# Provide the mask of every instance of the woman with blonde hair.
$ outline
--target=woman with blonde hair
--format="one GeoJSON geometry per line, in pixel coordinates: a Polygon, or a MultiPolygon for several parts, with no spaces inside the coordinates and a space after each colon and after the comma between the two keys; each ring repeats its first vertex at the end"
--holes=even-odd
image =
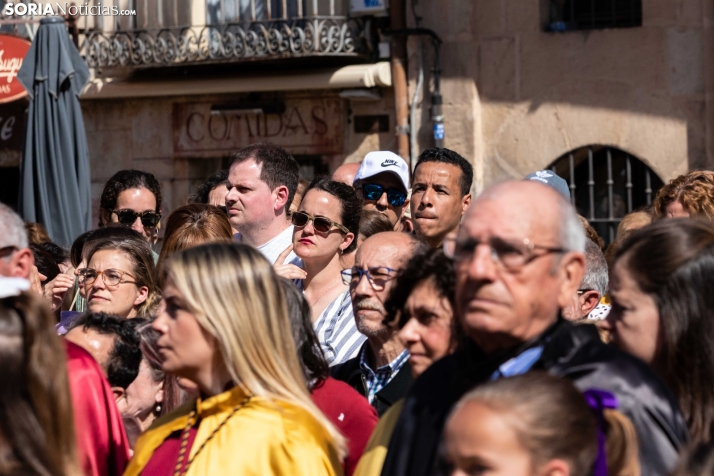
{"type": "Polygon", "coordinates": [[[28,291],[29,283],[18,279],[0,278],[0,379],[3,383],[0,387],[0,475],[25,475],[79,476],[72,404],[67,374],[66,353],[61,341],[54,330],[55,318],[40,296],[28,291]]]}
{"type": "Polygon", "coordinates": [[[157,265],[160,278],[162,275],[161,270],[165,261],[172,253],[203,244],[213,242],[232,242],[233,233],[226,213],[219,208],[208,204],[194,203],[177,208],[169,216],[167,222],[162,245],[157,265]]]}
{"type": "Polygon", "coordinates": [[[271,265],[256,249],[236,243],[212,243],[175,253],[165,265],[164,309],[153,323],[153,327],[160,335],[158,344],[163,370],[195,382],[202,396],[159,420],[138,441],[135,454],[125,475],[220,475],[237,474],[329,476],[341,474],[341,460],[345,452],[345,440],[311,400],[298,358],[288,319],[286,299],[271,265]]]}

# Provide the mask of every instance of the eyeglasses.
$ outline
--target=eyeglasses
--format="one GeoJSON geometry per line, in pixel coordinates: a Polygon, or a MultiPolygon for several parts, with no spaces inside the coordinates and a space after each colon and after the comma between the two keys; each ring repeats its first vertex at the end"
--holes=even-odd
{"type": "Polygon", "coordinates": [[[473,238],[459,240],[451,238],[444,241],[443,248],[446,256],[453,259],[457,264],[472,260],[477,247],[481,244],[487,245],[491,251],[491,259],[509,271],[516,271],[535,259],[550,253],[561,253],[567,251],[559,247],[550,247],[533,244],[527,238],[520,241],[511,241],[496,237],[492,237],[484,241],[473,238]],[[545,253],[535,254],[535,250],[541,250],[545,253]]]}
{"type": "Polygon", "coordinates": [[[121,210],[115,210],[111,212],[117,215],[118,221],[121,225],[128,227],[132,226],[136,222],[137,217],[141,217],[141,222],[143,226],[152,228],[157,226],[161,218],[161,214],[152,211],[136,212],[134,210],[126,209],[121,210]]]}
{"type": "Polygon", "coordinates": [[[378,201],[386,191],[387,195],[388,204],[397,207],[403,206],[407,197],[406,193],[394,188],[386,189],[382,186],[377,184],[363,184],[362,187],[363,197],[368,200],[378,201]]]}
{"type": "Polygon", "coordinates": [[[593,291],[590,289],[582,289],[577,291],[577,295],[580,296],[586,292],[593,291]]]}
{"type": "Polygon", "coordinates": [[[103,271],[97,271],[96,269],[88,268],[83,269],[84,284],[87,286],[91,286],[101,274],[102,274],[104,283],[107,287],[115,287],[122,283],[127,283],[136,284],[135,281],[128,281],[124,280],[124,275],[133,278],[133,276],[123,271],[115,269],[107,269],[103,271]]]}
{"type": "Polygon", "coordinates": [[[365,274],[370,284],[375,291],[379,291],[383,290],[388,282],[396,278],[400,273],[400,271],[387,267],[375,267],[364,270],[356,267],[349,269],[345,269],[341,271],[342,280],[345,285],[349,285],[351,287],[356,287],[365,274]]]}
{"type": "Polygon", "coordinates": [[[342,225],[333,221],[328,218],[320,216],[313,216],[303,212],[293,212],[291,215],[291,221],[294,226],[299,227],[305,227],[309,221],[313,222],[314,229],[318,232],[323,233],[328,233],[334,226],[345,233],[349,233],[348,229],[342,225]]]}
{"type": "Polygon", "coordinates": [[[18,247],[14,246],[8,246],[0,248],[0,258],[5,258],[11,255],[18,250],[18,247]]]}

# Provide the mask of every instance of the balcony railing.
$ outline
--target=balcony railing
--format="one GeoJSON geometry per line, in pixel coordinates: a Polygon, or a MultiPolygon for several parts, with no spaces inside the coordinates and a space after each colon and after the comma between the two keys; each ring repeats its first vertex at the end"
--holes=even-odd
{"type": "Polygon", "coordinates": [[[81,50],[90,66],[101,68],[128,67],[145,67],[253,60],[279,59],[289,57],[324,56],[361,56],[367,53],[360,39],[364,31],[364,23],[359,19],[350,19],[347,14],[347,0],[104,0],[103,4],[120,10],[135,9],[135,16],[98,16],[81,18],[78,25],[84,33],[81,50]]]}

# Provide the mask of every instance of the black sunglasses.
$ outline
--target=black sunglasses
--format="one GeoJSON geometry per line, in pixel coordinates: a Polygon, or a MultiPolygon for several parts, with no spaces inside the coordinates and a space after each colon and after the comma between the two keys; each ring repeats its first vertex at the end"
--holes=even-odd
{"type": "Polygon", "coordinates": [[[406,193],[394,188],[386,189],[382,186],[377,184],[363,184],[362,187],[363,197],[368,200],[378,201],[385,192],[387,193],[387,199],[390,205],[397,207],[403,206],[407,197],[406,193]]]}
{"type": "Polygon", "coordinates": [[[161,219],[161,214],[152,211],[136,212],[133,210],[126,209],[122,210],[115,210],[111,212],[116,214],[119,222],[121,225],[129,227],[136,221],[137,217],[141,217],[141,222],[144,227],[156,227],[161,219]]]}
{"type": "Polygon", "coordinates": [[[309,221],[313,221],[313,226],[316,232],[327,233],[334,227],[339,229],[345,233],[349,233],[348,229],[342,225],[331,220],[325,217],[317,216],[312,216],[304,212],[293,212],[291,216],[291,221],[293,225],[300,228],[306,226],[309,221]]]}

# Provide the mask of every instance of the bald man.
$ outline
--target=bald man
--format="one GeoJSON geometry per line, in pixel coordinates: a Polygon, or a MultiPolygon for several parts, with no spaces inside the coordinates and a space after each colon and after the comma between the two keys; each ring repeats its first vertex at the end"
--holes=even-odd
{"type": "Polygon", "coordinates": [[[562,318],[559,311],[569,303],[583,278],[585,235],[575,210],[562,196],[549,187],[536,182],[519,181],[503,183],[488,189],[469,208],[456,238],[446,242],[446,252],[455,260],[456,284],[456,315],[468,337],[467,342],[454,354],[435,363],[422,374],[411,389],[392,437],[382,475],[396,476],[433,474],[444,422],[452,407],[464,393],[483,382],[539,369],[570,379],[582,390],[594,388],[612,392],[619,402],[619,409],[634,425],[639,440],[640,460],[643,475],[668,475],[676,462],[678,450],[687,439],[686,424],[671,393],[647,365],[625,353],[602,343],[594,326],[574,326],[562,318]]]}
{"type": "Polygon", "coordinates": [[[383,323],[387,313],[384,306],[397,276],[409,260],[423,245],[410,235],[399,232],[382,232],[367,238],[358,249],[355,258],[355,264],[351,271],[350,292],[357,329],[368,338],[357,356],[333,368],[332,376],[349,384],[368,399],[380,416],[394,403],[404,397],[412,382],[412,372],[408,362],[409,354],[398,335],[398,330],[383,323]]]}
{"type": "Polygon", "coordinates": [[[354,179],[359,168],[361,164],[359,163],[345,163],[337,168],[332,175],[332,179],[336,181],[344,183],[350,186],[353,186],[354,179]]]}

